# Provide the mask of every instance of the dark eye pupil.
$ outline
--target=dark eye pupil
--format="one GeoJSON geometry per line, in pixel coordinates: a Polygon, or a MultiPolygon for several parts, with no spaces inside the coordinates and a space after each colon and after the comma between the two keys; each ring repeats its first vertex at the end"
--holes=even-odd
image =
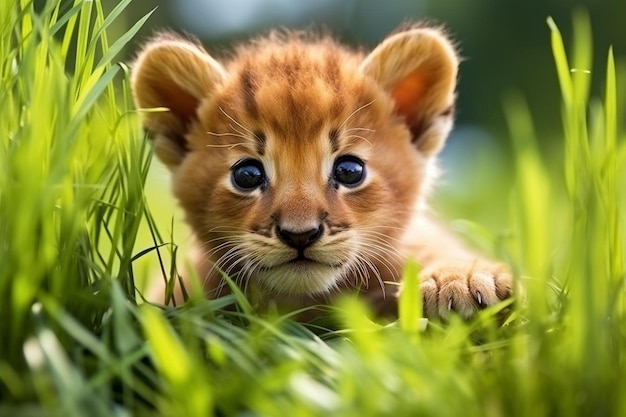
{"type": "Polygon", "coordinates": [[[349,187],[355,187],[361,183],[365,176],[365,169],[364,164],[360,159],[350,156],[339,159],[336,163],[334,170],[334,178],[336,182],[349,187]]]}
{"type": "Polygon", "coordinates": [[[232,175],[232,182],[237,188],[243,191],[251,191],[263,185],[265,181],[265,175],[263,171],[262,166],[258,161],[244,161],[239,163],[233,168],[232,175]]]}

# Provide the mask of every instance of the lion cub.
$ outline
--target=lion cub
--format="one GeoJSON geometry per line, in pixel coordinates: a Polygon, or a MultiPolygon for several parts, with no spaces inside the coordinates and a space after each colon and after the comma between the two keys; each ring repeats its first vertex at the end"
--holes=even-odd
{"type": "Polygon", "coordinates": [[[435,159],[452,127],[458,59],[453,45],[439,29],[426,27],[410,27],[392,34],[367,55],[355,53],[326,37],[311,37],[301,34],[272,34],[239,47],[229,59],[216,60],[195,42],[170,34],[159,36],[145,45],[133,67],[132,86],[138,108],[167,107],[169,112],[146,112],[143,125],[153,135],[156,155],[173,173],[173,190],[199,243],[195,266],[209,298],[229,292],[221,276],[226,273],[245,290],[265,300],[298,307],[326,302],[339,292],[358,291],[370,299],[380,313],[394,313],[405,260],[415,258],[422,266],[421,287],[426,317],[445,317],[452,310],[467,318],[477,310],[511,296],[512,281],[506,269],[467,250],[423,214],[424,200],[435,172],[435,159]]]}

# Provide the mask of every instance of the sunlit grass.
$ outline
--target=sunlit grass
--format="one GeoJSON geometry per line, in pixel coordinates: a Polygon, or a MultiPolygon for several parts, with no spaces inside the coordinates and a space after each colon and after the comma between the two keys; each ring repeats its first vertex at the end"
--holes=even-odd
{"type": "MultiPolygon", "coordinates": [[[[126,68],[111,61],[136,31],[141,22],[120,39],[110,42],[106,34],[108,26],[130,1],[121,2],[108,17],[104,15],[100,2],[77,2],[66,11],[59,0],[47,2],[39,13],[35,13],[31,1],[3,2],[0,6],[1,35],[0,140],[0,300],[0,335],[0,396],[13,402],[37,398],[44,403],[58,403],[57,387],[77,390],[82,395],[90,390],[81,369],[67,356],[74,341],[63,328],[60,318],[64,313],[89,333],[101,331],[109,314],[112,284],[119,286],[129,300],[134,300],[132,264],[134,241],[145,210],[142,191],[151,157],[133,118],[129,117],[132,101],[126,81],[126,68]],[[73,75],[68,75],[68,68],[74,68],[73,75]]],[[[65,401],[80,400],[69,395],[65,401]]],[[[93,401],[107,403],[94,396],[93,401]]]]}
{"type": "Polygon", "coordinates": [[[124,416],[129,415],[245,415],[284,416],[450,415],[479,416],[626,415],[626,318],[624,228],[624,170],[626,149],[614,57],[608,51],[604,95],[590,98],[591,28],[584,13],[575,15],[576,39],[571,53],[567,53],[555,23],[548,20],[562,95],[563,163],[558,169],[541,157],[537,144],[540,139],[521,94],[506,97],[505,110],[515,151],[515,182],[510,197],[510,233],[505,243],[492,243],[509,259],[527,294],[516,302],[514,315],[502,326],[497,308],[485,310],[469,324],[455,319],[445,326],[421,320],[415,266],[409,268],[397,323],[377,323],[360,302],[348,298],[329,310],[335,322],[334,329],[295,323],[290,316],[255,314],[251,306],[233,296],[217,300],[194,300],[179,308],[160,308],[143,302],[134,289],[140,259],[170,274],[169,260],[160,264],[157,254],[172,249],[170,219],[155,224],[143,195],[151,157],[132,107],[125,66],[116,64],[117,54],[132,37],[142,21],[116,40],[107,38],[108,29],[131,0],[125,0],[106,16],[100,1],[78,2],[64,10],[59,1],[50,1],[36,14],[28,1],[0,3],[0,309],[0,415],[124,416]]]}

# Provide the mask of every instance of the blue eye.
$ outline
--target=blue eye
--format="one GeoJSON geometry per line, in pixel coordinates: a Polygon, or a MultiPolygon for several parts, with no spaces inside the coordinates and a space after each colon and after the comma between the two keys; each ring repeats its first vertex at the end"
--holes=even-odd
{"type": "Polygon", "coordinates": [[[248,192],[252,191],[260,187],[263,187],[266,183],[266,179],[262,163],[259,161],[252,159],[246,159],[235,164],[232,169],[231,181],[236,188],[241,191],[248,192]]]}
{"type": "Polygon", "coordinates": [[[351,188],[355,187],[361,184],[365,178],[366,175],[365,164],[362,160],[352,155],[345,155],[338,158],[335,162],[333,170],[333,180],[338,184],[351,188]]]}

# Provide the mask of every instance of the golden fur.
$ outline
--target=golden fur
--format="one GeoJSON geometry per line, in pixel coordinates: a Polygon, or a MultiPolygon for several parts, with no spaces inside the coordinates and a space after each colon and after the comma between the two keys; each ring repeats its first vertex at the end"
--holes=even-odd
{"type": "Polygon", "coordinates": [[[209,298],[228,292],[220,273],[227,273],[247,291],[259,294],[261,299],[301,306],[325,301],[338,292],[358,290],[371,299],[379,312],[394,312],[404,261],[411,256],[423,265],[421,289],[424,297],[424,311],[429,317],[446,316],[451,309],[468,318],[476,310],[511,295],[511,278],[504,268],[467,250],[423,214],[423,199],[436,172],[434,161],[452,126],[458,59],[454,48],[442,31],[427,27],[409,27],[388,37],[369,54],[355,53],[327,37],[315,38],[300,34],[273,34],[239,47],[230,59],[215,60],[199,44],[171,34],[157,37],[145,45],[133,67],[132,85],[138,108],[166,107],[170,111],[145,113],[144,126],[154,137],[156,154],[173,173],[173,190],[199,242],[195,266],[209,298]],[[239,187],[235,171],[243,165],[244,174],[257,175],[260,184],[247,190],[239,187]],[[356,177],[342,176],[346,172],[357,172],[356,177]]]}

